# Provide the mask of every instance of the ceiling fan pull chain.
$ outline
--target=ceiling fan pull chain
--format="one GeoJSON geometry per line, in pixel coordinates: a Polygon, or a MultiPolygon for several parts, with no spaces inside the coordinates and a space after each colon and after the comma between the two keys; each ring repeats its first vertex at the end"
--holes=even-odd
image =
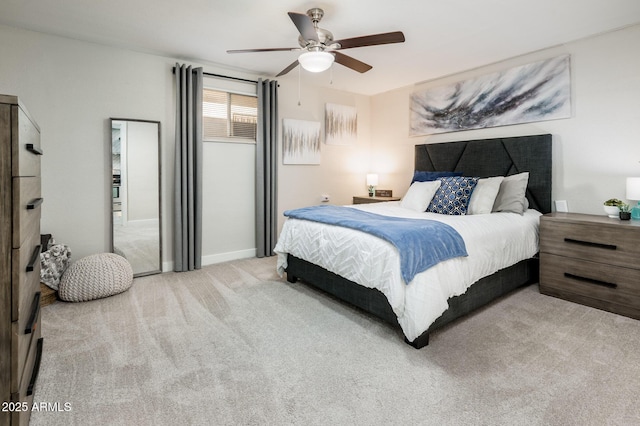
{"type": "Polygon", "coordinates": [[[301,100],[300,102],[301,94],[301,68],[299,65],[298,70],[298,106],[301,106],[301,100]]]}

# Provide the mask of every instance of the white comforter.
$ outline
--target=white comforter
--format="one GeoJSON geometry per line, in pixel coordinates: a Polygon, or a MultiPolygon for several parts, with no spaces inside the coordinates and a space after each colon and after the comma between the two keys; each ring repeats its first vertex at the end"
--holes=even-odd
{"type": "Polygon", "coordinates": [[[393,245],[381,239],[363,232],[342,227],[288,218],[284,225],[275,249],[278,256],[277,271],[282,275],[286,269],[287,253],[322,267],[347,279],[367,287],[379,289],[387,298],[407,339],[412,341],[423,333],[448,307],[447,299],[465,293],[470,286],[481,278],[535,255],[538,250],[538,229],[540,212],[529,210],[522,216],[512,213],[495,213],[482,215],[450,216],[431,213],[422,213],[402,208],[399,202],[380,203],[348,206],[384,215],[411,218],[433,219],[449,224],[463,237],[469,256],[447,260],[417,275],[409,284],[405,284],[401,277],[398,251],[393,245]]]}

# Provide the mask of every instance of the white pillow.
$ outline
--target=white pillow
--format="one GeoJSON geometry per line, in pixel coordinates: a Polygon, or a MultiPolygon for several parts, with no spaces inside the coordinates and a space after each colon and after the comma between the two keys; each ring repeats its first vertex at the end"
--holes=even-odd
{"type": "Polygon", "coordinates": [[[434,181],[420,182],[414,182],[409,189],[401,201],[401,207],[421,212],[425,212],[430,203],[441,184],[439,180],[434,181]]]}
{"type": "Polygon", "coordinates": [[[487,214],[491,213],[497,195],[504,177],[500,176],[497,177],[483,178],[479,180],[472,194],[469,204],[467,214],[487,214]]]}
{"type": "Polygon", "coordinates": [[[525,172],[505,177],[502,182],[493,207],[493,211],[508,212],[513,212],[522,215],[524,211],[528,206],[528,201],[525,196],[529,177],[529,172],[525,172]]]}

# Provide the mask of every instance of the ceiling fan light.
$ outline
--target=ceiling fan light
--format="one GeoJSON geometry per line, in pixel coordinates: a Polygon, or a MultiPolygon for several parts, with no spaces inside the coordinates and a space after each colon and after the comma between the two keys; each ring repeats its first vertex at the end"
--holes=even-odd
{"type": "Polygon", "coordinates": [[[306,70],[310,72],[322,72],[326,70],[331,66],[334,61],[335,57],[331,53],[320,51],[313,51],[309,52],[305,52],[299,56],[298,61],[302,67],[306,70]]]}

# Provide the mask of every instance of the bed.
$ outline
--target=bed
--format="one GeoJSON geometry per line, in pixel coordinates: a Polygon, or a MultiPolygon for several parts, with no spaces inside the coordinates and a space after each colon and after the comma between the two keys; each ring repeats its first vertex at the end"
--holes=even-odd
{"type": "MultiPolygon", "coordinates": [[[[306,240],[308,234],[326,233],[329,225],[311,224],[308,232],[294,227],[296,223],[286,224],[276,247],[279,271],[285,270],[290,283],[301,281],[320,289],[373,315],[401,329],[406,342],[416,348],[427,346],[431,332],[481,307],[521,286],[537,282],[538,276],[537,245],[537,227],[539,215],[551,212],[551,134],[415,145],[415,171],[437,172],[442,171],[462,172],[464,176],[472,176],[480,178],[518,175],[525,171],[529,173],[526,194],[529,208],[522,216],[511,213],[492,213],[488,215],[468,216],[475,225],[462,224],[457,218],[440,216],[464,236],[476,235],[476,230],[488,225],[485,221],[496,221],[498,227],[507,227],[513,220],[523,222],[528,229],[533,227],[535,234],[526,238],[525,246],[506,260],[507,265],[492,264],[493,255],[488,255],[495,247],[487,247],[485,252],[472,245],[467,258],[448,260],[419,274],[405,287],[392,287],[388,282],[397,281],[398,272],[386,270],[385,258],[395,256],[383,254],[370,265],[348,264],[326,257],[322,259],[299,247],[315,248],[318,241],[306,240]],[[458,269],[462,270],[473,263],[473,269],[460,271],[460,282],[445,283],[451,296],[441,296],[445,291],[435,287],[450,276],[457,280],[458,269]],[[351,273],[350,269],[361,269],[370,268],[369,277],[363,272],[351,273]],[[487,275],[478,276],[478,269],[490,271],[487,275]],[[436,300],[436,294],[444,300],[436,300]],[[374,285],[371,280],[381,281],[374,285]]],[[[395,216],[400,211],[399,202],[390,202],[378,207],[372,204],[356,207],[395,216]]],[[[368,236],[368,249],[380,254],[385,241],[375,242],[376,237],[368,236]]],[[[512,239],[506,233],[502,242],[512,239]]],[[[352,230],[341,230],[336,232],[360,232],[352,230]]],[[[359,259],[365,263],[371,259],[359,259]]],[[[289,218],[286,222],[296,222],[289,218]]]]}

